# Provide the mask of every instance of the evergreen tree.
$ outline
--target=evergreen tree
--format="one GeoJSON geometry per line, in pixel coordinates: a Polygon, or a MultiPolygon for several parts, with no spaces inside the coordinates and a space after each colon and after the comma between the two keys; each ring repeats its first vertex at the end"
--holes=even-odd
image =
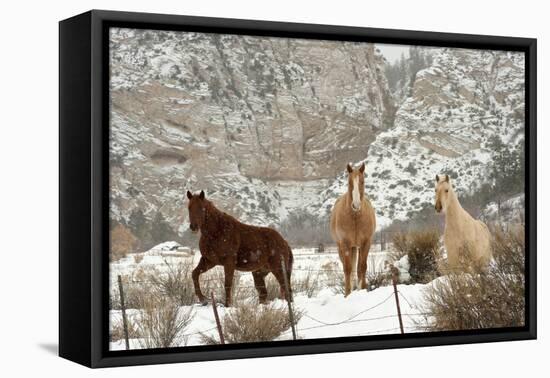
{"type": "Polygon", "coordinates": [[[154,244],[157,244],[168,241],[173,241],[178,239],[176,232],[173,230],[160,211],[157,211],[153,220],[151,224],[150,235],[151,233],[151,239],[154,244]]]}
{"type": "Polygon", "coordinates": [[[396,92],[401,88],[403,93],[411,94],[412,88],[418,71],[430,66],[432,63],[432,57],[430,51],[424,47],[412,46],[409,49],[409,55],[407,58],[403,52],[399,59],[393,63],[387,63],[385,69],[386,77],[391,91],[396,92]]]}
{"type": "Polygon", "coordinates": [[[147,218],[145,216],[142,210],[138,208],[133,210],[130,215],[128,222],[128,226],[133,234],[137,239],[137,248],[144,250],[149,249],[152,245],[151,238],[150,229],[147,218]]]}
{"type": "Polygon", "coordinates": [[[524,166],[524,162],[525,158],[524,154],[523,141],[520,142],[517,147],[512,148],[504,143],[498,135],[494,135],[488,142],[488,146],[493,153],[493,160],[490,168],[490,177],[494,184],[497,194],[503,195],[508,195],[515,194],[523,190],[525,173],[524,166]]]}

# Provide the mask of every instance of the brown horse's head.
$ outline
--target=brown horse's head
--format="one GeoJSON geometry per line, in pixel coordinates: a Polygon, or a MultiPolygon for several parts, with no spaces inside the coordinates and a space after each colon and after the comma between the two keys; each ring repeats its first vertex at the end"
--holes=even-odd
{"type": "Polygon", "coordinates": [[[348,177],[348,193],[350,193],[352,201],[352,211],[359,211],[361,208],[361,204],[363,200],[364,196],[364,176],[365,164],[363,163],[359,169],[354,170],[350,164],[347,165],[348,177]]]}
{"type": "Polygon", "coordinates": [[[188,208],[189,214],[190,227],[191,231],[195,233],[199,231],[202,226],[204,225],[206,217],[206,206],[207,202],[205,199],[205,194],[202,190],[199,195],[194,195],[189,191],[187,191],[187,197],[189,200],[188,208]]]}
{"type": "Polygon", "coordinates": [[[450,182],[450,177],[447,175],[442,176],[436,175],[435,196],[435,209],[438,213],[442,211],[445,212],[448,202],[452,195],[453,191],[452,186],[450,182]]]}

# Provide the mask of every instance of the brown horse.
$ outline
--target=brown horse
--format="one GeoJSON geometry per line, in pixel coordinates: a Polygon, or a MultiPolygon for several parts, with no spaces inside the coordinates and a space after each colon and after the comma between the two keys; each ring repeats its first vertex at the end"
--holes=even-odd
{"type": "Polygon", "coordinates": [[[358,170],[354,170],[351,165],[347,164],[348,178],[348,191],[337,200],[333,208],[331,216],[331,233],[333,240],[337,243],[339,255],[343,265],[345,280],[345,297],[351,293],[351,279],[352,273],[357,272],[357,279],[361,289],[366,289],[367,258],[376,226],[375,212],[370,202],[364,194],[364,173],[365,167],[364,162],[358,170]]]}
{"type": "Polygon", "coordinates": [[[244,224],[233,217],[217,209],[212,202],[206,199],[203,190],[198,196],[186,191],[189,202],[188,206],[191,232],[201,232],[199,244],[201,255],[200,261],[192,273],[192,277],[196,294],[200,302],[204,304],[207,300],[200,290],[199,275],[220,264],[224,267],[225,283],[225,306],[231,306],[231,296],[232,284],[235,270],[252,272],[254,283],[259,295],[259,302],[264,304],[268,296],[264,278],[271,272],[277,280],[280,286],[281,297],[286,298],[285,284],[282,266],[283,261],[287,271],[287,281],[290,285],[293,257],[291,249],[288,244],[278,232],[270,228],[253,226],[244,224]]]}

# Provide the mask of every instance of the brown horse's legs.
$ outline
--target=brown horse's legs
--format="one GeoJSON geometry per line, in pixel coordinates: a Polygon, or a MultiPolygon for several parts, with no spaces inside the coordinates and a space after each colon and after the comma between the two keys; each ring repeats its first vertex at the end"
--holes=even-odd
{"type": "MultiPolygon", "coordinates": [[[[282,269],[283,268],[277,268],[272,270],[272,272],[280,286],[280,299],[287,299],[287,294],[285,288],[285,282],[284,275],[282,269]]],[[[290,282],[289,280],[289,284],[290,286],[290,282]]]]}
{"type": "Polygon", "coordinates": [[[215,266],[214,264],[210,262],[202,256],[198,264],[192,272],[192,276],[195,292],[198,298],[200,303],[206,303],[207,301],[202,292],[200,288],[199,277],[200,275],[215,266]]]}
{"type": "Polygon", "coordinates": [[[366,276],[367,268],[367,259],[370,248],[371,242],[368,238],[362,245],[359,251],[357,272],[358,278],[358,284],[361,290],[367,288],[366,276]]]}
{"type": "Polygon", "coordinates": [[[259,301],[261,304],[265,304],[267,299],[267,290],[265,282],[265,278],[268,273],[266,272],[252,272],[253,277],[255,286],[259,296],[259,301]]]}
{"type": "Polygon", "coordinates": [[[226,265],[225,267],[224,265],[225,287],[225,306],[229,308],[232,304],[232,295],[231,297],[232,286],[235,268],[226,265]]]}

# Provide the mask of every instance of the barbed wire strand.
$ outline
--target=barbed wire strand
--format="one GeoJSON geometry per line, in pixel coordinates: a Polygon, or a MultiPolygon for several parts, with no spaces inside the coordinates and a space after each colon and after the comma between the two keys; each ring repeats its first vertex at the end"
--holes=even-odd
{"type": "Polygon", "coordinates": [[[317,322],[321,324],[328,325],[335,325],[342,324],[354,319],[358,316],[374,309],[378,307],[390,299],[394,294],[392,292],[389,296],[382,301],[377,304],[366,309],[361,311],[358,313],[342,321],[332,323],[323,321],[310,316],[306,314],[304,314],[304,315],[317,322]]]}

